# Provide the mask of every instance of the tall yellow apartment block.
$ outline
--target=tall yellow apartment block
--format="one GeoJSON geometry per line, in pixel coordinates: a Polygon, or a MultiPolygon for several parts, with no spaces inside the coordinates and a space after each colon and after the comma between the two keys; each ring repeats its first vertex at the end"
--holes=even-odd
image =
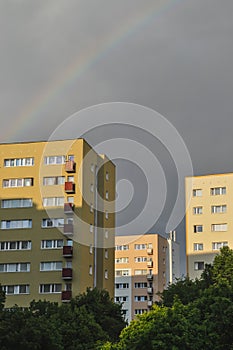
{"type": "Polygon", "coordinates": [[[114,292],[114,238],[115,215],[114,211],[115,189],[115,165],[105,156],[100,156],[82,139],[56,141],[0,144],[0,193],[1,200],[0,217],[1,222],[0,239],[0,282],[6,293],[6,307],[10,307],[16,304],[27,307],[32,299],[62,302],[68,301],[74,296],[85,291],[87,287],[94,287],[107,289],[113,298],[114,292]]]}
{"type": "Polygon", "coordinates": [[[233,173],[221,174],[190,177],[186,178],[186,245],[187,267],[187,272],[190,278],[200,277],[206,263],[212,263],[215,255],[219,253],[220,248],[226,245],[233,248],[233,187],[233,173]]]}

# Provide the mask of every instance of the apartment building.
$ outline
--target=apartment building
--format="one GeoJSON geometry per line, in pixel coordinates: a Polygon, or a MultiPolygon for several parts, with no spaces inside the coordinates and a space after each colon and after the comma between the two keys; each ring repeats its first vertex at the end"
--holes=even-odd
{"type": "Polygon", "coordinates": [[[107,289],[113,298],[114,292],[114,236],[115,216],[114,211],[115,189],[115,166],[106,156],[98,155],[87,142],[81,139],[44,142],[34,142],[7,144],[0,144],[1,168],[0,178],[1,198],[0,218],[1,222],[0,239],[0,282],[6,293],[6,308],[15,305],[26,306],[33,300],[45,299],[49,301],[65,302],[81,292],[85,291],[87,287],[95,287],[107,289]]]}
{"type": "Polygon", "coordinates": [[[206,263],[212,263],[215,256],[218,254],[221,247],[226,246],[233,248],[233,238],[232,234],[233,226],[233,173],[221,174],[190,177],[186,178],[186,244],[187,270],[189,277],[193,279],[200,277],[206,263]]]}
{"type": "MultiPolygon", "coordinates": [[[[159,300],[157,293],[166,287],[170,277],[169,263],[168,260],[170,256],[173,257],[173,264],[171,264],[171,273],[172,279],[177,271],[174,266],[176,260],[174,260],[174,247],[172,244],[168,245],[167,239],[157,234],[152,234],[116,236],[115,257],[115,301],[123,304],[123,310],[126,318],[129,322],[138,315],[150,310],[154,302],[159,300]],[[168,253],[169,247],[173,250],[172,254],[168,253]]],[[[175,234],[169,238],[174,242],[175,234]]]]}

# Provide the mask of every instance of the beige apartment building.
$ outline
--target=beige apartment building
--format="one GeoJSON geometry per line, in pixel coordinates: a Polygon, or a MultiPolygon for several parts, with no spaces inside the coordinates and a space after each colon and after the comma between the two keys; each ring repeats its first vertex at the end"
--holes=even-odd
{"type": "Polygon", "coordinates": [[[6,294],[6,308],[14,305],[27,306],[31,300],[45,299],[50,301],[65,302],[81,292],[85,291],[87,287],[95,287],[107,289],[113,298],[114,292],[114,238],[115,215],[114,211],[115,189],[115,165],[105,156],[100,156],[82,139],[56,141],[0,144],[0,195],[1,199],[0,218],[1,222],[0,237],[0,283],[6,294]]]}
{"type": "Polygon", "coordinates": [[[187,270],[189,277],[193,279],[200,276],[206,263],[212,263],[216,254],[218,254],[221,247],[226,246],[233,248],[233,200],[233,172],[226,174],[220,174],[201,176],[190,177],[186,178],[186,244],[187,270]]]}
{"type": "MultiPolygon", "coordinates": [[[[157,293],[165,288],[170,278],[174,278],[174,272],[178,278],[176,268],[170,275],[168,258],[174,256],[174,244],[169,244],[167,239],[157,234],[145,234],[139,235],[116,236],[115,257],[115,302],[123,303],[123,310],[126,318],[129,322],[138,315],[150,310],[154,302],[159,300],[157,293]],[[173,248],[173,253],[169,254],[169,247],[173,248]]],[[[177,247],[177,244],[170,235],[170,238],[177,247]]],[[[179,254],[178,249],[175,253],[179,254]]]]}

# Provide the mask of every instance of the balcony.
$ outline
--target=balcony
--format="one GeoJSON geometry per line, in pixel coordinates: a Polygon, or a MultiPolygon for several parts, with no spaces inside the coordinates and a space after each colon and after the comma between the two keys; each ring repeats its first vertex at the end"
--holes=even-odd
{"type": "Polygon", "coordinates": [[[149,281],[153,280],[153,275],[151,274],[147,274],[147,280],[149,281]]]}
{"type": "Polygon", "coordinates": [[[152,287],[148,287],[147,290],[148,295],[149,294],[153,294],[153,288],[152,287]]]}
{"type": "Polygon", "coordinates": [[[64,203],[64,213],[67,214],[73,214],[74,208],[74,204],[72,203],[64,203]]]}
{"type": "Polygon", "coordinates": [[[62,278],[65,280],[72,279],[72,268],[63,268],[62,271],[62,278]]]}
{"type": "Polygon", "coordinates": [[[68,193],[74,193],[75,191],[75,184],[72,182],[65,182],[65,192],[68,193]]]}
{"type": "Polygon", "coordinates": [[[71,172],[75,172],[76,168],[76,165],[74,161],[70,160],[68,161],[66,161],[65,166],[65,171],[70,173],[71,172]]]}
{"type": "Polygon", "coordinates": [[[147,302],[148,307],[152,307],[153,303],[153,301],[152,300],[148,300],[148,304],[147,302]]]}
{"type": "Polygon", "coordinates": [[[147,250],[147,254],[150,255],[154,254],[153,253],[153,248],[148,248],[147,250]]]}
{"type": "Polygon", "coordinates": [[[154,267],[153,266],[153,261],[148,261],[147,263],[147,267],[150,268],[154,267]]]}
{"type": "Polygon", "coordinates": [[[72,296],[72,291],[62,291],[61,298],[63,303],[64,302],[69,302],[71,300],[72,296]]]}
{"type": "Polygon", "coordinates": [[[73,224],[64,224],[64,232],[62,232],[66,235],[73,235],[74,231],[74,227],[73,224]]]}
{"type": "Polygon", "coordinates": [[[66,258],[71,257],[73,256],[73,247],[71,246],[63,246],[63,257],[68,257],[66,258]]]}

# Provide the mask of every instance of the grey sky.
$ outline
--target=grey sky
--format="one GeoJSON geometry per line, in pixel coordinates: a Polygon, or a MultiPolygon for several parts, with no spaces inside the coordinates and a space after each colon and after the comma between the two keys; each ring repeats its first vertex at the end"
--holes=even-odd
{"type": "MultiPolygon", "coordinates": [[[[0,67],[1,71],[0,90],[1,140],[6,142],[47,139],[56,127],[71,114],[85,107],[104,102],[120,101],[137,103],[154,109],[167,118],[177,129],[183,138],[189,150],[193,163],[195,174],[222,172],[232,172],[233,126],[233,66],[233,0],[182,0],[178,1],[136,0],[92,0],[55,0],[51,1],[11,0],[0,2],[0,67]]],[[[162,154],[167,158],[166,151],[156,152],[158,145],[154,140],[149,141],[146,137],[145,145],[148,143],[169,173],[169,163],[164,160],[162,154]]],[[[130,166],[122,162],[119,166],[119,178],[124,177],[129,178],[132,173],[130,166]]],[[[137,194],[135,201],[130,209],[130,215],[143,205],[145,198],[137,194]]],[[[88,141],[94,145],[101,141],[102,132],[86,134],[88,141]]],[[[166,219],[166,212],[155,228],[162,229],[166,219]]],[[[182,227],[178,231],[178,239],[185,240],[182,227]]],[[[119,220],[126,221],[126,215],[119,220]]]]}

